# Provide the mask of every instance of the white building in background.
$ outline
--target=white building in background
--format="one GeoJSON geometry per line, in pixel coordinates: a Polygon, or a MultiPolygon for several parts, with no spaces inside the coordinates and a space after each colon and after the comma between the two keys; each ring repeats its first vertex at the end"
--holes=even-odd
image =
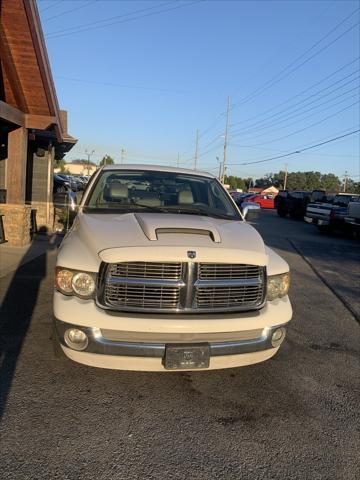
{"type": "MultiPolygon", "coordinates": [[[[92,164],[88,165],[87,163],[81,164],[67,163],[66,162],[65,167],[72,175],[83,175],[88,176],[86,175],[91,175],[95,172],[98,167],[92,164]]],[[[59,169],[54,169],[55,173],[59,172],[61,170],[59,169]]]]}

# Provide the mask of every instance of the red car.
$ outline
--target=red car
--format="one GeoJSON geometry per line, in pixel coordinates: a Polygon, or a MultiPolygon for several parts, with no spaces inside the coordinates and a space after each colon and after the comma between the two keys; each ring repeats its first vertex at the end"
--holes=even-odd
{"type": "Polygon", "coordinates": [[[247,197],[245,201],[248,202],[252,202],[257,203],[259,204],[261,208],[275,208],[274,201],[274,197],[272,196],[266,195],[254,194],[253,196],[249,197],[247,197]]]}

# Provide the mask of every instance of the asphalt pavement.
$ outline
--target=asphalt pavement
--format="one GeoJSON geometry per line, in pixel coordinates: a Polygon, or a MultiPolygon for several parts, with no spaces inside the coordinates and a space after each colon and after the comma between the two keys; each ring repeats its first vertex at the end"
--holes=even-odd
{"type": "Polygon", "coordinates": [[[352,293],[356,285],[359,242],[341,237],[323,237],[310,225],[292,220],[278,218],[274,212],[263,212],[256,225],[269,245],[276,249],[290,264],[292,275],[291,297],[294,313],[285,343],[273,359],[261,364],[230,370],[187,373],[139,373],[97,369],[54,358],[50,341],[53,274],[56,251],[50,243],[47,253],[20,267],[16,272],[1,279],[0,356],[0,474],[1,480],[44,479],[237,479],[329,479],[354,480],[360,478],[360,419],[359,406],[360,328],[355,316],[358,299],[352,293]],[[332,252],[326,259],[325,251],[332,252]]]}

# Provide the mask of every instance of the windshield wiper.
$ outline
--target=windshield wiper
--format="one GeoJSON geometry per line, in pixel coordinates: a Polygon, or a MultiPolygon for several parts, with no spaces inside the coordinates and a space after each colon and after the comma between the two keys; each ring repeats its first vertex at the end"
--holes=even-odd
{"type": "Polygon", "coordinates": [[[162,212],[169,213],[169,211],[167,208],[160,205],[158,206],[153,206],[136,203],[134,204],[127,205],[131,208],[132,207],[139,207],[143,208],[156,212],[162,212]]]}
{"type": "Polygon", "coordinates": [[[204,216],[208,216],[216,218],[226,219],[230,220],[234,220],[234,217],[229,216],[225,214],[222,214],[206,210],[206,209],[197,208],[185,207],[177,207],[173,209],[170,210],[176,212],[174,213],[185,214],[192,214],[204,216]]]}
{"type": "Polygon", "coordinates": [[[197,208],[185,207],[177,205],[165,206],[153,206],[137,203],[126,204],[122,203],[112,202],[113,203],[99,204],[95,207],[89,207],[95,210],[99,209],[103,210],[126,209],[124,210],[138,209],[145,209],[153,212],[160,213],[186,214],[195,215],[206,216],[223,219],[230,220],[237,219],[231,216],[214,212],[201,208],[197,208]]]}

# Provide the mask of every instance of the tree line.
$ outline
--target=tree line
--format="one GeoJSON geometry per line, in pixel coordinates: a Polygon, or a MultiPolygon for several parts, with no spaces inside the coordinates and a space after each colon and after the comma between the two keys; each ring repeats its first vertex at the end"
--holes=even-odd
{"type": "MultiPolygon", "coordinates": [[[[290,190],[304,190],[311,191],[317,189],[321,189],[331,193],[336,193],[344,190],[344,183],[345,179],[341,179],[333,173],[328,173],[324,174],[320,172],[313,171],[299,172],[289,172],[287,175],[286,188],[290,190]]],[[[238,189],[247,190],[251,187],[268,188],[266,187],[274,186],[279,189],[284,189],[285,175],[285,171],[280,171],[277,173],[269,173],[254,181],[250,178],[243,178],[235,176],[225,176],[225,183],[229,185],[231,189],[238,189]]],[[[360,193],[360,182],[356,182],[350,178],[346,178],[346,192],[353,193],[360,193]]]]}

